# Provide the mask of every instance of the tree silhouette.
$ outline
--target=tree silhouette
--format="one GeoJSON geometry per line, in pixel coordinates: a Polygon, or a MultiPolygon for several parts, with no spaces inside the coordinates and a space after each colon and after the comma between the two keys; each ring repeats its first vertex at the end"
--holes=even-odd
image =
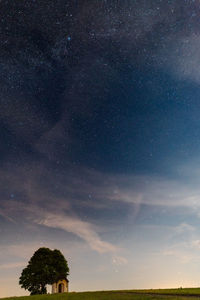
{"type": "Polygon", "coordinates": [[[23,269],[21,275],[19,279],[19,283],[21,287],[29,291],[31,295],[38,294],[47,294],[46,284],[52,284],[58,280],[66,278],[69,273],[69,269],[68,264],[65,258],[61,252],[57,249],[51,250],[48,248],[39,248],[33,255],[28,263],[27,267],[23,269]]]}

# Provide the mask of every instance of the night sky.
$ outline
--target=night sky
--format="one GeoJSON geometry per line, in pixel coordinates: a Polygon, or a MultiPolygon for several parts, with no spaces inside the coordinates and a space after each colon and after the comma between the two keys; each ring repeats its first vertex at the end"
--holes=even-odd
{"type": "Polygon", "coordinates": [[[180,287],[199,286],[200,278],[200,4],[199,0],[148,0],[70,0],[19,0],[0,0],[0,7],[0,297],[27,294],[18,285],[19,276],[34,252],[40,247],[58,248],[65,255],[70,268],[70,291],[146,288],[180,287]]]}

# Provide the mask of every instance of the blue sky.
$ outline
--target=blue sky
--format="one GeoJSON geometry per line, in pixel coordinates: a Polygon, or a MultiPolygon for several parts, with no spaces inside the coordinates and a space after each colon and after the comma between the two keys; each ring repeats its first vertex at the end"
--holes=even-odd
{"type": "Polygon", "coordinates": [[[200,6],[199,1],[117,1],[92,1],[70,2],[52,0],[48,4],[35,1],[14,2],[12,7],[5,0],[0,3],[2,16],[1,29],[0,74],[0,185],[1,189],[0,202],[0,297],[27,294],[18,284],[19,275],[34,252],[40,247],[58,248],[65,255],[70,267],[70,291],[143,288],[186,287],[199,286],[200,232],[200,190],[199,186],[200,164],[200,133],[199,112],[200,78],[199,63],[200,29],[199,24],[200,6]]]}

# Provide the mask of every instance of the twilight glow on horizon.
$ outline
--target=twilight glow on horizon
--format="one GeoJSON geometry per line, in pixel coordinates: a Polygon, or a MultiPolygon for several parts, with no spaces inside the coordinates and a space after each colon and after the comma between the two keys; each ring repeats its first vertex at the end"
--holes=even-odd
{"type": "Polygon", "coordinates": [[[66,258],[70,269],[69,282],[70,291],[129,289],[177,287],[191,287],[200,285],[200,0],[177,0],[173,1],[157,0],[85,0],[11,1],[1,0],[0,5],[0,212],[0,297],[24,295],[29,294],[17,284],[21,272],[34,252],[42,246],[60,250],[66,258]]]}

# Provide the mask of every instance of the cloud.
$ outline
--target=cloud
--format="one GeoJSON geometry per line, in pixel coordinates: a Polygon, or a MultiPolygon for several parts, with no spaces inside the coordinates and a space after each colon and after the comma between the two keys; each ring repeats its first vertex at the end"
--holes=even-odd
{"type": "Polygon", "coordinates": [[[192,241],[191,246],[197,249],[200,249],[200,240],[199,239],[195,239],[197,240],[192,241]]]}
{"type": "Polygon", "coordinates": [[[171,227],[170,230],[168,238],[168,246],[162,251],[162,255],[174,257],[175,259],[179,261],[183,264],[191,263],[194,262],[199,261],[200,257],[199,248],[200,250],[200,240],[198,239],[199,235],[199,232],[198,227],[194,226],[189,225],[191,224],[186,223],[182,223],[177,226],[171,227]]]}
{"type": "Polygon", "coordinates": [[[113,256],[112,261],[113,265],[122,266],[120,265],[125,265],[129,262],[128,261],[126,258],[119,256],[113,256]]]}
{"type": "MultiPolygon", "coordinates": [[[[1,214],[9,220],[13,222],[27,222],[30,224],[36,224],[43,225],[50,228],[58,228],[74,234],[82,239],[94,250],[100,253],[114,253],[118,251],[117,247],[108,242],[102,240],[96,230],[96,226],[90,222],[83,221],[80,217],[76,216],[76,212],[71,207],[73,200],[71,193],[78,197],[84,189],[84,182],[81,190],[77,189],[78,193],[75,192],[79,178],[72,177],[68,174],[61,178],[63,182],[68,182],[68,185],[60,184],[61,190],[55,195],[54,189],[50,190],[53,186],[54,176],[48,169],[44,168],[40,165],[40,167],[36,166],[31,169],[28,177],[26,167],[10,172],[7,169],[8,178],[7,185],[12,185],[12,187],[15,191],[15,196],[11,199],[2,199],[0,204],[1,210],[1,214]],[[40,180],[45,172],[46,176],[46,180],[43,182],[40,180]],[[21,194],[21,199],[17,196],[21,194]]],[[[0,177],[4,177],[5,181],[5,172],[0,173],[0,177]]],[[[81,196],[78,201],[82,200],[81,196]]]]}
{"type": "Polygon", "coordinates": [[[191,262],[194,258],[193,254],[178,248],[179,249],[174,248],[176,249],[170,249],[166,250],[163,252],[163,256],[170,256],[176,258],[176,260],[180,261],[183,264],[187,264],[191,262]]]}
{"type": "MultiPolygon", "coordinates": [[[[122,175],[118,174],[114,175],[95,171],[87,168],[81,168],[77,169],[69,165],[67,170],[60,168],[56,169],[50,166],[43,164],[35,164],[23,165],[14,169],[9,164],[0,171],[1,186],[2,190],[0,209],[1,215],[13,222],[25,215],[23,211],[28,212],[29,219],[34,211],[35,216],[43,214],[47,217],[46,213],[62,216],[63,213],[72,218],[71,216],[76,216],[72,224],[76,226],[77,219],[81,220],[81,216],[76,218],[78,208],[89,208],[99,211],[107,210],[115,212],[119,205],[126,205],[132,207],[131,212],[136,218],[142,205],[176,207],[185,207],[199,210],[200,206],[200,188],[191,178],[186,184],[184,180],[167,179],[163,177],[143,175],[142,176],[132,175],[122,175]],[[11,192],[13,196],[10,196],[11,192]]],[[[64,219],[55,219],[63,226],[64,219]]],[[[71,229],[69,222],[65,227],[71,229]]],[[[77,229],[77,234],[85,234],[80,232],[77,229]]],[[[50,214],[47,219],[50,223],[50,214]]],[[[91,216],[88,215],[88,224],[91,216]]]]}
{"type": "Polygon", "coordinates": [[[192,235],[186,238],[185,239],[183,242],[177,242],[169,246],[164,250],[163,249],[162,255],[166,256],[170,256],[175,258],[177,260],[184,264],[195,262],[195,263],[199,261],[200,257],[199,251],[200,247],[200,241],[197,239],[195,239],[195,235],[192,234],[192,235]]]}
{"type": "Polygon", "coordinates": [[[173,70],[178,77],[182,79],[186,79],[199,84],[200,82],[200,71],[199,67],[200,63],[200,54],[198,50],[200,46],[200,35],[194,34],[191,35],[191,36],[183,38],[184,39],[179,40],[172,50],[174,54],[174,58],[172,62],[173,70]]]}
{"type": "Polygon", "coordinates": [[[195,231],[195,230],[194,226],[192,226],[189,224],[185,223],[181,223],[181,224],[177,226],[174,228],[174,232],[177,234],[180,234],[188,232],[191,233],[195,231]]]}
{"type": "Polygon", "coordinates": [[[65,216],[60,215],[51,213],[48,213],[44,215],[44,219],[38,222],[38,224],[40,224],[53,228],[57,228],[73,233],[78,236],[84,240],[89,244],[92,249],[100,253],[104,253],[109,252],[113,253],[117,251],[117,247],[108,242],[103,241],[95,231],[93,228],[93,225],[87,222],[82,221],[79,219],[75,217],[65,216]]]}
{"type": "Polygon", "coordinates": [[[139,207],[143,204],[147,205],[177,207],[185,206],[187,207],[200,206],[200,190],[198,185],[194,185],[192,179],[185,184],[185,181],[165,178],[160,176],[152,176],[144,175],[140,176],[136,175],[110,175],[92,171],[87,171],[78,189],[82,189],[87,193],[91,193],[96,200],[98,199],[103,201],[105,199],[111,201],[112,203],[117,202],[126,203],[130,205],[134,205],[138,213],[139,207]]]}
{"type": "Polygon", "coordinates": [[[160,68],[161,67],[168,71],[168,72],[172,74],[179,80],[186,80],[193,83],[198,84],[200,83],[200,71],[199,67],[200,61],[200,55],[198,50],[200,46],[200,35],[196,33],[189,34],[180,32],[175,35],[173,35],[166,37],[165,43],[159,48],[157,53],[155,56],[155,65],[160,68]]]}
{"type": "Polygon", "coordinates": [[[15,220],[8,216],[7,215],[4,211],[0,209],[0,216],[1,216],[5,219],[11,222],[16,224],[15,220]]]}
{"type": "Polygon", "coordinates": [[[95,12],[94,17],[95,15],[95,21],[89,33],[89,39],[105,40],[110,39],[114,42],[120,42],[120,51],[126,51],[126,55],[136,56],[136,49],[141,48],[141,45],[151,32],[156,30],[156,25],[168,26],[168,32],[169,30],[169,25],[177,20],[181,13],[186,15],[184,8],[179,1],[168,3],[158,1],[150,2],[145,1],[143,2],[134,2],[118,1],[118,4],[106,1],[104,5],[95,1],[90,3],[84,4],[80,7],[76,18],[81,21],[74,29],[79,32],[84,41],[88,36],[88,27],[82,26],[81,30],[77,30],[77,26],[89,24],[87,23],[91,21],[91,11],[95,12]]]}
{"type": "MultiPolygon", "coordinates": [[[[70,166],[67,171],[61,168],[57,170],[48,165],[42,164],[25,164],[17,168],[13,169],[8,165],[1,169],[0,176],[2,188],[2,192],[0,206],[0,211],[2,215],[12,222],[23,223],[36,226],[43,225],[50,230],[56,228],[73,234],[78,237],[83,241],[93,250],[101,254],[109,254],[112,258],[113,264],[126,264],[126,258],[119,256],[123,249],[111,241],[109,232],[117,231],[116,225],[121,226],[121,222],[123,218],[131,218],[131,222],[138,216],[144,205],[154,207],[186,207],[188,211],[194,212],[194,206],[198,213],[200,209],[200,204],[199,200],[200,192],[198,185],[194,187],[191,181],[186,183],[180,180],[170,180],[163,177],[143,175],[142,176],[132,175],[108,174],[96,171],[86,168],[81,168],[77,169],[70,166]],[[92,212],[97,212],[103,216],[109,211],[110,218],[104,222],[100,219],[94,218],[92,212]],[[125,206],[128,207],[128,212],[121,211],[120,215],[116,215],[116,210],[125,206]],[[82,213],[83,207],[87,217],[87,222],[82,213]],[[10,198],[10,192],[14,193],[14,197],[10,198]],[[104,234],[107,236],[106,240],[103,238],[104,234]]],[[[189,224],[183,223],[174,229],[174,235],[185,233],[186,231],[192,233],[193,228],[189,224]]],[[[39,244],[34,249],[42,246],[39,244]]],[[[31,247],[28,255],[31,255],[31,247]]]]}

